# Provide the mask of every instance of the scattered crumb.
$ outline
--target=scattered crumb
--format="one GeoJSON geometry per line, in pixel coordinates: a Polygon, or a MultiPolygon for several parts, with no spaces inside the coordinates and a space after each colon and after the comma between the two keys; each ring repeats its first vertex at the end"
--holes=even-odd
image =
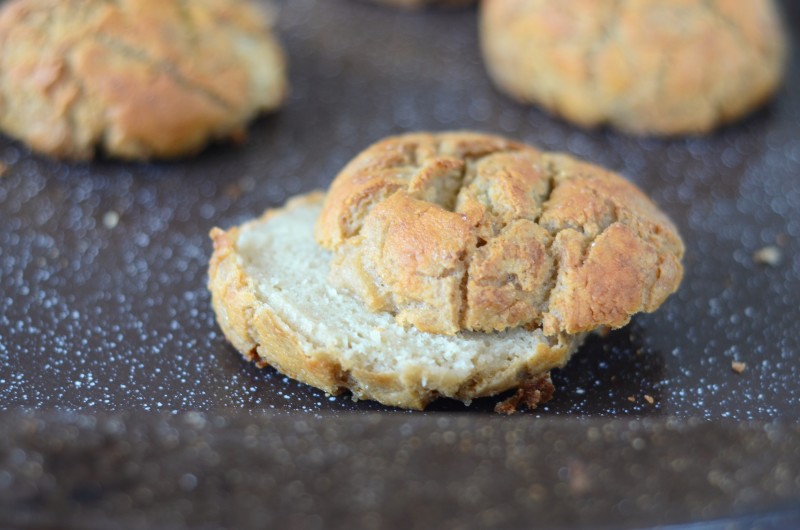
{"type": "Polygon", "coordinates": [[[781,233],[776,236],[776,244],[781,247],[785,247],[788,242],[788,238],[785,234],[781,233]]]}
{"type": "Polygon", "coordinates": [[[247,130],[243,127],[239,127],[232,132],[230,136],[230,139],[234,145],[241,145],[246,141],[247,137],[247,130]]]}
{"type": "Polygon", "coordinates": [[[635,351],[635,355],[640,356],[642,355],[643,351],[643,349],[641,348],[637,348],[635,351]]]}
{"type": "Polygon", "coordinates": [[[635,396],[630,396],[627,398],[629,402],[634,403],[636,402],[636,400],[635,396]]]}
{"type": "Polygon", "coordinates": [[[109,229],[112,229],[116,227],[119,221],[119,214],[115,211],[109,211],[104,214],[102,221],[105,227],[109,229]]]}
{"type": "Polygon", "coordinates": [[[8,168],[8,166],[4,163],[1,160],[0,162],[0,177],[2,177],[5,175],[8,168]]]}
{"type": "Polygon", "coordinates": [[[770,245],[757,250],[753,255],[753,259],[756,263],[768,265],[773,267],[778,265],[782,258],[782,252],[777,246],[770,245]]]}
{"type": "Polygon", "coordinates": [[[533,379],[529,379],[522,382],[514,395],[499,403],[495,407],[495,413],[510,415],[516,412],[520,406],[524,404],[530,410],[535,410],[539,405],[548,401],[552,398],[555,390],[548,372],[541,376],[533,379]]]}
{"type": "Polygon", "coordinates": [[[645,394],[644,397],[645,401],[647,401],[647,403],[651,405],[654,404],[654,399],[652,396],[645,394]]]}
{"type": "Polygon", "coordinates": [[[601,325],[595,329],[595,333],[600,337],[603,338],[607,337],[610,333],[611,332],[611,328],[607,326],[603,326],[601,325]]]}
{"type": "Polygon", "coordinates": [[[732,361],[731,366],[732,370],[738,374],[740,374],[744,372],[746,368],[746,363],[737,361],[732,361]]]}

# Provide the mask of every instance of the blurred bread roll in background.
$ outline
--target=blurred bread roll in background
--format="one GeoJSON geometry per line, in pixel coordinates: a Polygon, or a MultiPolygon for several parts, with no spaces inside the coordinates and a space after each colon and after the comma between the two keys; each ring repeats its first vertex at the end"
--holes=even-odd
{"type": "Polygon", "coordinates": [[[3,4],[0,20],[0,130],[24,142],[37,151],[68,159],[88,159],[100,150],[109,155],[129,159],[167,158],[194,153],[213,140],[242,137],[247,123],[259,113],[276,109],[287,95],[286,66],[282,50],[271,33],[265,10],[244,0],[122,0],[111,2],[100,0],[17,0],[3,4]]]}
{"type": "Polygon", "coordinates": [[[538,104],[554,113],[583,126],[609,125],[631,133],[665,135],[704,133],[721,124],[735,120],[761,105],[772,95],[782,80],[787,46],[778,10],[773,0],[642,0],[621,2],[613,0],[484,0],[481,5],[481,39],[486,66],[497,87],[520,101],[538,104]]]}

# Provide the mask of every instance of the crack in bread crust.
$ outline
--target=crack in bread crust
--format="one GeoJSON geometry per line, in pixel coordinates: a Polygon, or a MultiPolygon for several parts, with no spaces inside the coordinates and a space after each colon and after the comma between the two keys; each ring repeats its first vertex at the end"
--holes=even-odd
{"type": "Polygon", "coordinates": [[[391,312],[401,324],[413,325],[424,331],[451,334],[464,330],[491,332],[521,326],[542,328],[549,335],[586,332],[600,326],[622,327],[637,311],[653,311],[680,285],[683,244],[672,222],[637,188],[618,175],[562,154],[551,154],[495,136],[460,132],[435,134],[412,134],[389,138],[366,149],[341,171],[332,185],[314,233],[319,244],[335,252],[329,279],[334,286],[352,291],[364,301],[370,310],[391,312]]]}
{"type": "Polygon", "coordinates": [[[197,93],[206,99],[213,105],[218,106],[227,111],[234,111],[233,106],[221,95],[211,90],[207,89],[201,85],[186,78],[181,72],[179,67],[170,61],[151,57],[146,51],[133,47],[109,34],[102,33],[94,36],[96,42],[113,53],[117,53],[124,58],[139,62],[154,68],[159,72],[167,76],[184,90],[197,93]]]}

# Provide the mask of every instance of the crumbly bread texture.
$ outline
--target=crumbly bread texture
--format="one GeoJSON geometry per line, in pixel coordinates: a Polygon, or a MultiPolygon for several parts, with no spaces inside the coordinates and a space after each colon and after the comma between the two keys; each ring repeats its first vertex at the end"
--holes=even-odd
{"type": "Polygon", "coordinates": [[[389,313],[372,313],[356,298],[331,286],[326,280],[332,255],[314,242],[313,227],[321,210],[323,196],[318,193],[294,199],[284,208],[266,212],[261,218],[227,231],[213,229],[214,251],[210,264],[209,283],[217,319],[228,340],[248,359],[276,367],[281,373],[335,395],[347,389],[357,398],[376,400],[387,405],[419,409],[440,395],[468,402],[476,397],[496,394],[511,388],[520,388],[518,395],[499,409],[508,413],[523,399],[533,406],[552,395],[548,370],[564,365],[581,340],[583,335],[548,337],[539,330],[515,329],[497,333],[462,332],[452,336],[432,334],[399,325],[389,313]]]}
{"type": "Polygon", "coordinates": [[[607,124],[631,133],[668,135],[706,132],[718,125],[736,119],[762,104],[776,90],[783,77],[787,43],[774,0],[484,0],[481,5],[482,47],[487,68],[497,86],[521,101],[538,104],[563,117],[584,126],[607,124]]]}
{"type": "Polygon", "coordinates": [[[244,0],[116,0],[17,0],[5,3],[0,14],[0,129],[41,152],[68,159],[90,159],[98,147],[110,155],[128,159],[175,157],[196,152],[211,140],[243,137],[245,124],[259,113],[277,108],[288,93],[283,53],[270,32],[266,12],[244,0]]]}
{"type": "Polygon", "coordinates": [[[475,4],[477,0],[367,0],[373,3],[383,4],[389,6],[410,9],[418,9],[426,7],[445,7],[450,8],[463,7],[475,4]]]}
{"type": "Polygon", "coordinates": [[[389,138],[369,147],[346,166],[333,182],[315,231],[318,243],[334,252],[329,279],[334,286],[354,292],[371,311],[395,313],[398,323],[429,332],[453,335],[463,330],[490,332],[513,328],[542,329],[546,336],[587,332],[600,326],[621,327],[635,312],[655,310],[678,286],[682,278],[683,243],[671,221],[632,184],[616,174],[562,154],[545,153],[528,146],[499,137],[473,133],[457,133],[413,134],[389,138]]]}

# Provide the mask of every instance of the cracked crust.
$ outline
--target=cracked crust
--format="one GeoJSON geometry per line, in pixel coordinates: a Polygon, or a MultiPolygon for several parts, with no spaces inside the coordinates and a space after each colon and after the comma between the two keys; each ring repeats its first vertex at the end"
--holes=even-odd
{"type": "Polygon", "coordinates": [[[287,91],[283,54],[270,32],[264,12],[242,0],[18,0],[4,4],[0,17],[0,129],[28,144],[35,150],[61,158],[90,159],[98,147],[110,155],[130,159],[168,158],[197,152],[211,140],[243,137],[245,124],[261,112],[277,108],[284,99],[287,91]]]}
{"type": "MultiPolygon", "coordinates": [[[[564,365],[583,340],[583,335],[571,336],[562,335],[538,342],[532,350],[516,357],[502,355],[486,360],[466,374],[450,367],[434,372],[419,365],[396,371],[378,371],[367,362],[354,360],[342,350],[355,347],[348,343],[337,349],[320,346],[318,341],[300,331],[298,325],[283,319],[275,308],[275,304],[260,286],[260,280],[248,271],[241,247],[242,236],[249,231],[259,231],[274,219],[296,208],[319,207],[324,196],[318,192],[294,198],[283,208],[268,210],[259,218],[225,231],[215,228],[209,233],[214,243],[214,251],[210,260],[208,284],[217,321],[227,339],[249,361],[255,361],[259,367],[272,366],[285,375],[334,395],[350,390],[355,398],[375,400],[387,405],[420,410],[437,397],[448,397],[467,402],[478,397],[495,395],[510,389],[519,388],[523,391],[512,406],[510,401],[499,410],[508,413],[524,400],[530,409],[552,397],[552,386],[548,387],[550,370],[564,365]]],[[[417,355],[437,357],[441,353],[434,350],[420,349],[417,355]]],[[[398,352],[385,345],[378,354],[390,356],[398,352]]],[[[358,322],[362,335],[376,331],[358,322]]],[[[310,282],[326,282],[322,275],[311,275],[310,282]]],[[[401,330],[402,336],[410,342],[408,330],[401,330]]],[[[499,340],[497,336],[487,336],[484,342],[499,340]]],[[[269,270],[256,270],[264,275],[269,276],[269,270]]],[[[298,228],[297,234],[305,233],[298,228]]]]}
{"type": "Polygon", "coordinates": [[[484,1],[481,6],[482,47],[487,68],[496,85],[524,103],[536,103],[563,117],[586,127],[607,124],[631,133],[668,135],[707,132],[718,125],[737,119],[764,103],[779,86],[785,69],[786,41],[776,6],[772,0],[568,0],[553,2],[546,0],[484,1]]]}
{"type": "Polygon", "coordinates": [[[500,137],[473,133],[412,134],[385,139],[362,152],[341,171],[332,185],[315,230],[316,241],[334,252],[329,279],[333,285],[356,293],[371,311],[389,311],[402,325],[413,325],[425,332],[453,334],[461,330],[492,332],[520,326],[541,327],[547,336],[588,332],[600,326],[624,326],[635,312],[652,312],[680,285],[684,246],[673,224],[639,189],[616,174],[561,154],[546,153],[500,137]]]}

